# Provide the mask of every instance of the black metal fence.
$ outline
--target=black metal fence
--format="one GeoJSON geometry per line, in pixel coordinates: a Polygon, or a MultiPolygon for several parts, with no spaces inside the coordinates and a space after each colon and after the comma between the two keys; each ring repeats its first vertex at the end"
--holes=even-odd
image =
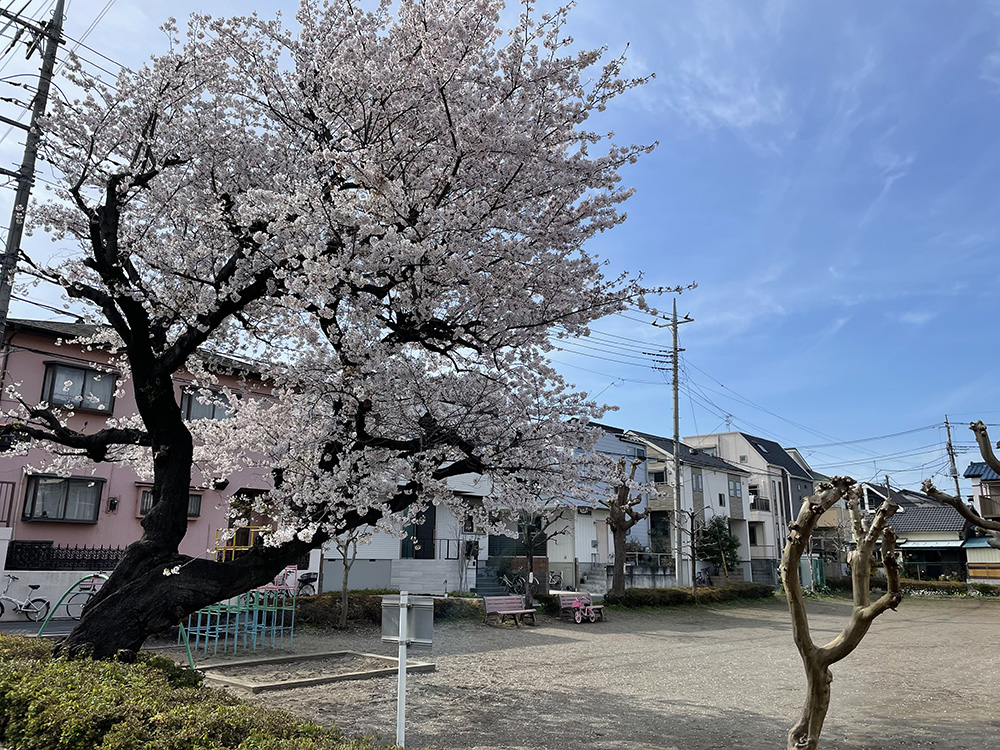
{"type": "Polygon", "coordinates": [[[97,547],[59,546],[50,541],[13,541],[9,544],[5,568],[9,570],[112,570],[124,555],[125,547],[97,547]]]}

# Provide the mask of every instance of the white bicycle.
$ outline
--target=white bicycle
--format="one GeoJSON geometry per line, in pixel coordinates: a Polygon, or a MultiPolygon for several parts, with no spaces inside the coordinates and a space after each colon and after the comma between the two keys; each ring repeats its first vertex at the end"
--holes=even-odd
{"type": "MultiPolygon", "coordinates": [[[[12,582],[19,579],[15,576],[6,573],[7,583],[4,589],[0,594],[0,618],[4,613],[3,601],[8,601],[14,604],[14,611],[25,615],[28,620],[36,622],[44,619],[48,614],[50,607],[49,601],[41,597],[27,598],[22,602],[6,594],[12,582]]],[[[39,584],[28,584],[28,596],[39,588],[39,584]]]]}

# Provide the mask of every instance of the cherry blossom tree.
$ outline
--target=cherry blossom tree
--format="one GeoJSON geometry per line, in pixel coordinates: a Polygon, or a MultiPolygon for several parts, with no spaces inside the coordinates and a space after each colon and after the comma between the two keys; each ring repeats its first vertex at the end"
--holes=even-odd
{"type": "Polygon", "coordinates": [[[501,0],[381,0],[370,10],[351,0],[304,1],[293,32],[274,19],[192,17],[185,36],[168,24],[169,51],[109,86],[71,68],[81,98],[55,104],[46,125],[46,156],[62,179],[52,201],[38,210],[35,229],[79,248],[68,260],[51,264],[22,254],[21,270],[86,304],[98,331],[88,343],[112,349],[122,382],[131,380],[138,412],[80,428],[63,407],[26,400],[7,416],[6,433],[51,447],[62,465],[129,459],[151,474],[153,502],[143,530],[60,650],[109,658],[202,607],[268,581],[286,564],[332,537],[368,525],[396,529],[429,504],[458,502],[446,483],[457,474],[481,474],[490,487],[476,513],[531,507],[528,486],[565,496],[579,479],[571,461],[541,461],[557,451],[591,450],[595,439],[585,422],[600,410],[566,385],[546,359],[551,336],[586,334],[588,322],[631,304],[646,304],[637,278],[606,278],[584,242],[624,220],[620,206],[632,192],[620,184],[619,170],[651,147],[616,145],[588,124],[591,117],[640,81],[622,78],[623,59],[571,50],[566,9],[540,16],[526,0],[519,22],[506,33],[500,26],[501,0]],[[225,563],[179,555],[195,461],[206,483],[251,464],[270,471],[274,490],[253,500],[253,510],[273,520],[268,543],[225,563]],[[172,378],[184,368],[202,389],[215,387],[210,351],[243,352],[272,394],[230,400],[232,419],[191,423],[184,420],[172,378]]]}

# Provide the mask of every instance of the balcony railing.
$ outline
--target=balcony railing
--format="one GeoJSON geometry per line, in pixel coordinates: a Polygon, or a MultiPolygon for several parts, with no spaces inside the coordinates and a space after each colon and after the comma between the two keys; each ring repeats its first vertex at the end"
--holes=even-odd
{"type": "Polygon", "coordinates": [[[468,560],[478,557],[479,549],[479,544],[477,540],[461,539],[446,539],[422,540],[404,539],[401,544],[401,559],[422,559],[459,560],[462,552],[462,545],[465,545],[465,555],[468,560]]]}
{"type": "Polygon", "coordinates": [[[766,497],[754,496],[751,495],[751,498],[749,506],[751,510],[763,511],[768,512],[771,510],[770,499],[766,497]]]}

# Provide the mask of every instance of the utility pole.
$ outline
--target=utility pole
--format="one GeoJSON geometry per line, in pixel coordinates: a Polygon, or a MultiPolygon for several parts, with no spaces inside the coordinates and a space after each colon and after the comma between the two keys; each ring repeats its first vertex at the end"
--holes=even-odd
{"type": "Polygon", "coordinates": [[[57,0],[52,20],[39,25],[6,11],[0,11],[0,15],[25,28],[35,37],[29,46],[28,57],[38,47],[44,44],[43,54],[38,86],[32,104],[30,125],[26,126],[9,118],[0,118],[4,122],[27,131],[24,153],[20,168],[16,173],[0,168],[0,173],[14,178],[18,184],[7,235],[5,249],[0,269],[0,343],[4,340],[5,331],[27,207],[34,179],[36,157],[41,137],[39,121],[45,114],[50,86],[54,71],[59,43],[63,43],[62,30],[65,0],[57,0]]]}
{"type": "MultiPolygon", "coordinates": [[[[682,541],[681,525],[680,521],[682,508],[681,501],[679,413],[679,352],[683,350],[678,347],[678,325],[694,320],[686,314],[683,320],[678,320],[676,299],[674,299],[671,319],[672,337],[673,393],[673,420],[674,516],[674,525],[676,529],[676,540],[674,552],[675,572],[675,580],[678,585],[681,581],[682,541]]],[[[692,559],[694,556],[694,539],[692,535],[692,559]]],[[[692,586],[696,585],[692,578],[692,586]]]]}
{"type": "Polygon", "coordinates": [[[950,472],[955,484],[956,497],[961,503],[962,497],[960,488],[958,472],[956,462],[956,454],[952,442],[950,426],[947,415],[945,415],[945,423],[947,438],[947,451],[949,456],[950,466],[950,472]]]}

